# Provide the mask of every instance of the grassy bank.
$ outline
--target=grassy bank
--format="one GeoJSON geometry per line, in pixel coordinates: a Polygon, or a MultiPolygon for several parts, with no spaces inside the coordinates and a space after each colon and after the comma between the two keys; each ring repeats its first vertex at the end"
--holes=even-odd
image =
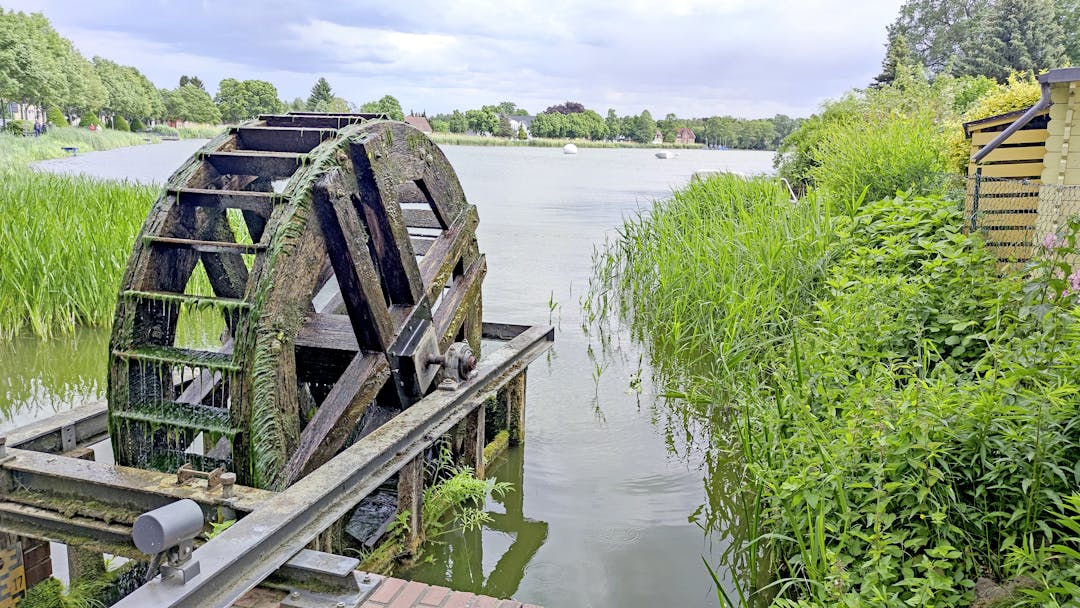
{"type": "Polygon", "coordinates": [[[480,146],[495,146],[554,147],[561,148],[570,142],[580,148],[652,148],[675,149],[704,149],[701,144],[645,144],[633,142],[594,141],[590,140],[534,138],[523,140],[513,138],[493,137],[447,133],[430,133],[429,136],[438,144],[480,146]]]}
{"type": "Polygon", "coordinates": [[[902,196],[862,205],[819,193],[792,207],[775,184],[720,176],[693,185],[623,227],[623,236],[598,259],[598,277],[589,306],[598,319],[617,312],[647,347],[671,393],[683,395],[680,407],[713,424],[713,447],[737,467],[745,486],[746,525],[759,533],[744,549],[749,569],[773,572],[775,584],[766,590],[743,587],[744,601],[781,606],[969,606],[979,577],[1030,584],[1030,595],[1017,592],[1010,602],[1049,605],[1071,597],[1060,590],[1080,568],[1078,519],[1063,519],[1080,488],[1079,390],[1080,358],[1074,346],[1080,335],[1080,312],[1064,278],[1074,271],[1064,262],[1077,244],[1072,232],[1020,276],[999,276],[996,261],[976,238],[961,233],[962,218],[954,202],[938,196],[902,196]]]}
{"type": "Polygon", "coordinates": [[[80,153],[144,144],[146,136],[107,130],[96,132],[73,128],[54,128],[44,137],[28,138],[0,135],[0,241],[5,255],[0,256],[0,339],[9,339],[19,332],[30,331],[42,337],[72,331],[79,326],[109,326],[112,318],[119,281],[138,230],[159,188],[133,184],[40,173],[28,168],[32,162],[65,156],[62,147],[78,147],[80,153]]]}

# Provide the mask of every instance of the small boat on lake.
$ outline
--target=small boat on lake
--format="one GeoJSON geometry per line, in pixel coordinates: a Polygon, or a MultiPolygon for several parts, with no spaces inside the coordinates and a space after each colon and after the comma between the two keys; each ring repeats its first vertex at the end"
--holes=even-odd
{"type": "Polygon", "coordinates": [[[669,159],[677,157],[679,153],[669,150],[664,151],[656,152],[655,156],[660,159],[669,159]]]}

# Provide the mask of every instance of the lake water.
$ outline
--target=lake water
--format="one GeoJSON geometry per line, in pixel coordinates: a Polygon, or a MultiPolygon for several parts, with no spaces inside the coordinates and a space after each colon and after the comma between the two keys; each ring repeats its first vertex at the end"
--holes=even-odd
{"type": "MultiPolygon", "coordinates": [[[[648,365],[624,338],[605,356],[583,330],[579,302],[588,285],[594,249],[612,235],[623,219],[685,184],[696,170],[718,170],[760,174],[771,169],[771,152],[682,150],[675,159],[656,159],[652,149],[581,149],[577,155],[564,155],[561,149],[447,146],[445,150],[480,218],[477,238],[489,261],[483,292],[485,320],[526,324],[551,323],[558,328],[554,350],[529,368],[525,443],[489,471],[518,490],[501,503],[491,502],[492,524],[479,532],[450,535],[428,550],[429,561],[404,574],[418,580],[515,598],[553,608],[598,607],[704,607],[717,605],[713,584],[701,560],[704,554],[714,565],[726,539],[706,536],[688,518],[706,499],[701,456],[655,404],[648,365]],[[643,378],[641,392],[630,390],[633,378],[643,378]]],[[[0,409],[13,412],[5,428],[103,394],[108,332],[85,331],[72,338],[45,343],[26,338],[0,348],[0,409]]],[[[162,182],[201,142],[169,142],[40,163],[40,169],[162,182]]]]}

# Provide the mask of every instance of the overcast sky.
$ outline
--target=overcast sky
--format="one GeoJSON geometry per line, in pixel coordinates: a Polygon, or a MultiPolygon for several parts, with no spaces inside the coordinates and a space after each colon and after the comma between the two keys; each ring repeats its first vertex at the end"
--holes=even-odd
{"type": "Polygon", "coordinates": [[[175,87],[180,74],[199,75],[212,95],[223,77],[264,79],[276,84],[282,98],[306,97],[318,76],[326,76],[336,94],[358,104],[392,93],[407,111],[436,113],[510,100],[533,112],[567,100],[579,101],[603,114],[611,106],[621,115],[648,109],[656,118],[671,112],[683,117],[730,114],[743,117],[766,117],[780,112],[799,117],[813,113],[823,100],[866,85],[880,70],[888,25],[896,15],[902,0],[503,0],[341,1],[307,2],[299,0],[0,0],[3,8],[41,12],[90,59],[95,54],[138,68],[160,87],[175,87]]]}

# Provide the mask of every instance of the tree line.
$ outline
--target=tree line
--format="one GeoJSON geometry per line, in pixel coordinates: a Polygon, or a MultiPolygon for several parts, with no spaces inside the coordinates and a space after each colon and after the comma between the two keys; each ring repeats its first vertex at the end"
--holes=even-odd
{"type": "MultiPolygon", "coordinates": [[[[717,116],[702,118],[681,118],[672,113],[659,120],[654,119],[649,111],[644,109],[641,114],[619,116],[614,109],[608,109],[604,117],[578,102],[568,101],[547,108],[531,119],[530,132],[532,136],[546,138],[569,138],[616,141],[653,142],[659,130],[661,140],[667,143],[674,142],[680,128],[690,128],[693,132],[696,143],[712,146],[745,149],[773,149],[798,126],[800,120],[779,114],[771,118],[747,119],[728,116],[717,116]]],[[[528,111],[518,107],[514,102],[505,101],[500,103],[466,111],[457,110],[432,116],[430,123],[434,131],[463,134],[472,133],[505,137],[527,137],[522,126],[514,132],[509,119],[529,115],[528,111]]]]}
{"type": "Polygon", "coordinates": [[[81,124],[97,123],[101,118],[116,129],[156,121],[180,121],[216,124],[238,122],[264,114],[293,110],[336,112],[379,112],[398,120],[405,118],[400,105],[390,94],[358,107],[335,95],[328,81],[322,77],[316,82],[307,101],[298,98],[287,104],[280,100],[278,91],[272,83],[261,80],[222,79],[215,95],[211,97],[200,77],[181,75],[176,89],[158,88],[135,67],[122,65],[102,57],[85,58],[70,41],[59,34],[43,14],[5,11],[0,7],[0,106],[5,114],[10,100],[21,104],[21,118],[25,118],[27,105],[49,110],[49,120],[66,122],[79,118],[81,124]]]}

